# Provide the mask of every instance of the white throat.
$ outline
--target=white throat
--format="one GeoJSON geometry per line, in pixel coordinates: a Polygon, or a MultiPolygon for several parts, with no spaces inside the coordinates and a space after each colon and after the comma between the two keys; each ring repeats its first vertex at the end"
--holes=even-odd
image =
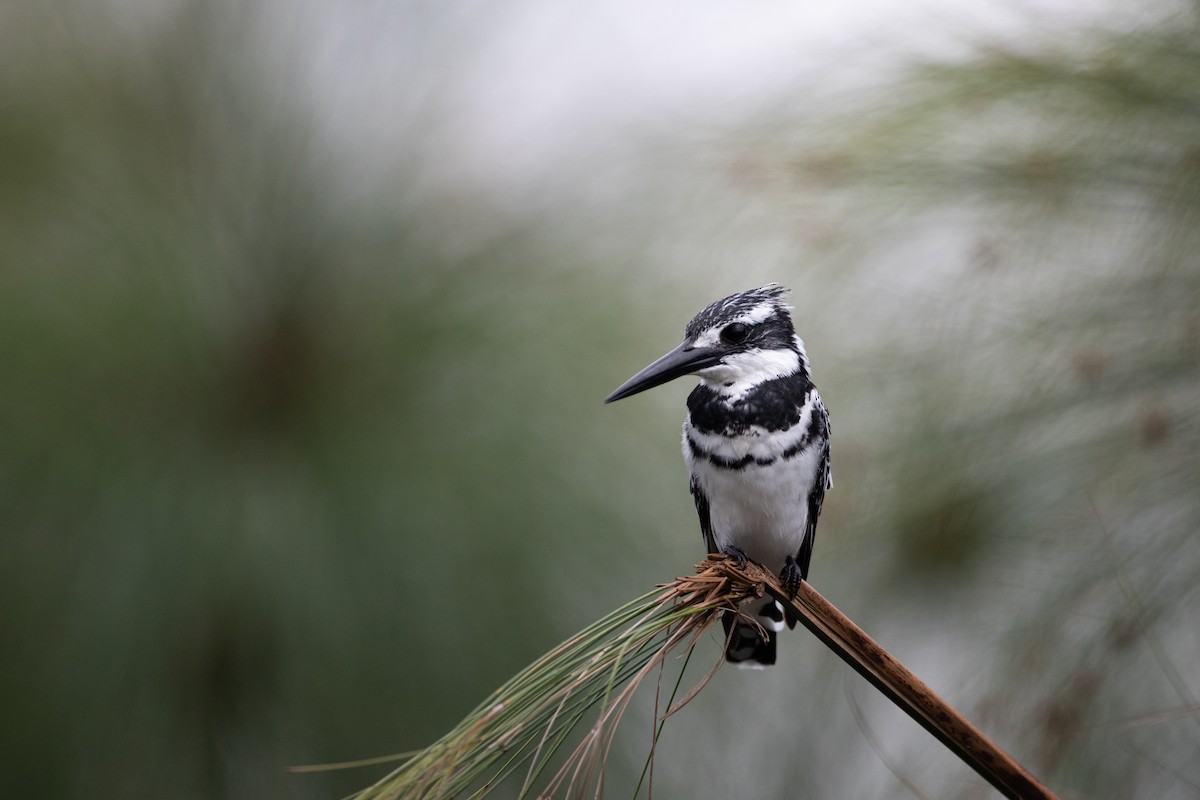
{"type": "Polygon", "coordinates": [[[744,352],[728,356],[719,364],[701,370],[697,373],[703,383],[727,399],[736,400],[762,382],[792,374],[798,371],[801,365],[801,359],[798,353],[790,349],[776,349],[766,350],[755,348],[744,352]]]}

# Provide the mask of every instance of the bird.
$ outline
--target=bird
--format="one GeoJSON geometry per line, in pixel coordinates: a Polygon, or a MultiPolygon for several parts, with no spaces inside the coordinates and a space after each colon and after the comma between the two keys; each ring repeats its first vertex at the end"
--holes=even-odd
{"type": "MultiPolygon", "coordinates": [[[[683,429],[683,453],[690,472],[690,488],[707,552],[725,554],[742,567],[750,560],[779,574],[782,585],[793,597],[809,573],[817,524],[827,490],[832,488],[829,415],[811,377],[810,363],[803,342],[795,332],[785,286],[773,283],[716,300],[686,324],[682,343],[627,380],[604,400],[610,404],[686,375],[700,378],[689,395],[683,429]]],[[[755,601],[748,612],[758,625],[727,611],[721,616],[726,636],[725,659],[740,666],[760,668],[776,663],[778,634],[784,629],[784,608],[769,596],[755,601]]],[[[786,621],[791,628],[796,622],[789,614],[786,621]]]]}

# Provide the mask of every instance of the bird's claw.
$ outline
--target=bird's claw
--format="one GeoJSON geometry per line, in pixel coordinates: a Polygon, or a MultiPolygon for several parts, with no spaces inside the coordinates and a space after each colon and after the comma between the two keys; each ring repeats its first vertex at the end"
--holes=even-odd
{"type": "Polygon", "coordinates": [[[748,557],[742,549],[732,545],[728,545],[722,548],[722,553],[733,560],[738,569],[744,569],[748,563],[748,557]]]}
{"type": "Polygon", "coordinates": [[[801,584],[804,579],[801,569],[794,557],[788,556],[785,561],[785,565],[780,574],[780,581],[790,597],[794,597],[797,593],[801,584]]]}

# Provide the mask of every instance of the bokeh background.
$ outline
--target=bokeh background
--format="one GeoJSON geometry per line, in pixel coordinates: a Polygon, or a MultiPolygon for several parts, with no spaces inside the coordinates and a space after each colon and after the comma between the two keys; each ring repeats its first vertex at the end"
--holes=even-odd
{"type": "MultiPolygon", "coordinates": [[[[375,1],[343,4],[217,0],[8,0],[0,10],[0,789],[4,797],[332,798],[365,786],[387,768],[294,775],[286,767],[401,752],[430,743],[513,672],[601,614],[691,567],[703,554],[677,443],[687,381],[605,408],[606,392],[675,343],[687,318],[714,298],[772,280],[787,284],[834,426],[834,476],[815,556],[812,583],[1066,798],[1200,797],[1200,12],[1194,2],[863,2],[841,10],[802,4],[375,1]]],[[[991,790],[804,633],[795,632],[770,672],[724,671],[667,729],[654,767],[660,797],[984,798],[991,790]]],[[[608,796],[629,796],[648,748],[652,696],[635,708],[613,756],[608,796]]]]}

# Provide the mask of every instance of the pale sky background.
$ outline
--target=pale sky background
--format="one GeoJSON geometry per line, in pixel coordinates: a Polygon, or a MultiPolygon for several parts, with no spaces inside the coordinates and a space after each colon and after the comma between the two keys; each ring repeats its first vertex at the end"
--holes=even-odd
{"type": "Polygon", "coordinates": [[[649,3],[627,0],[598,3],[536,0],[502,3],[376,3],[312,4],[300,20],[310,74],[297,76],[296,87],[311,92],[328,134],[371,173],[404,140],[414,119],[432,115],[439,127],[439,160],[425,165],[438,178],[518,198],[524,183],[558,184],[558,191],[571,196],[570,181],[556,181],[579,158],[627,146],[630,139],[657,130],[717,125],[769,106],[773,98],[796,97],[803,86],[813,99],[886,78],[902,55],[957,56],[979,40],[1057,39],[1090,24],[1119,27],[1145,21],[1146,11],[1105,0],[1026,0],[1016,3],[991,0],[862,0],[852,3],[784,2],[742,3],[678,0],[649,3]]]}

